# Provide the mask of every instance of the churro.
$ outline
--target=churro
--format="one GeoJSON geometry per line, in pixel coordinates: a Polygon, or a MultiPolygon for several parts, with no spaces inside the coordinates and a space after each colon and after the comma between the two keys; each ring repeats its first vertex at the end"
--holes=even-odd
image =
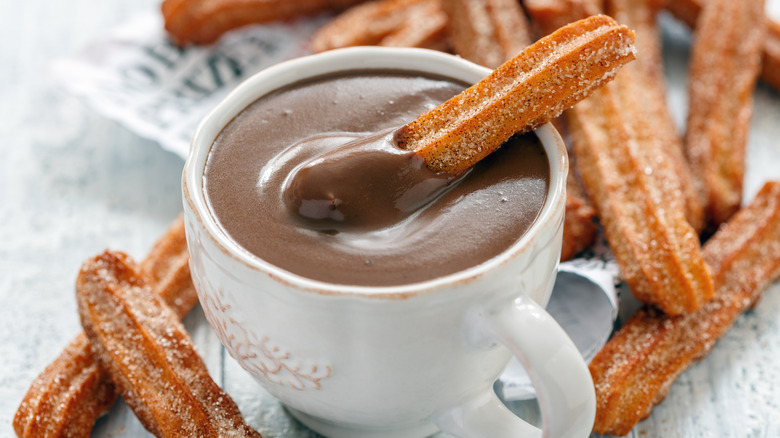
{"type": "Polygon", "coordinates": [[[529,24],[520,4],[517,0],[449,0],[441,3],[449,18],[447,29],[450,43],[456,53],[466,59],[493,69],[499,66],[531,44],[529,24]]]}
{"type": "Polygon", "coordinates": [[[308,15],[346,7],[363,0],[163,0],[161,9],[165,22],[165,28],[173,40],[180,44],[206,44],[213,43],[226,32],[246,25],[283,20],[303,15],[308,15]]]}
{"type": "Polygon", "coordinates": [[[378,45],[400,47],[441,48],[445,47],[447,18],[441,7],[441,0],[381,0],[354,6],[343,13],[321,28],[312,38],[311,45],[314,52],[321,52],[338,48],[365,45],[378,45]]]}
{"type": "Polygon", "coordinates": [[[683,141],[677,130],[666,100],[666,86],[664,76],[660,33],[657,23],[657,13],[664,4],[660,0],[606,0],[607,13],[620,23],[634,29],[637,34],[636,42],[638,55],[636,62],[629,65],[620,73],[618,81],[630,81],[636,84],[631,88],[636,92],[635,101],[642,102],[645,112],[636,114],[637,120],[635,127],[645,148],[652,148],[660,159],[655,167],[671,165],[675,172],[666,183],[670,188],[667,196],[682,197],[682,202],[687,220],[698,233],[704,226],[704,204],[684,154],[683,141]]]}
{"type": "Polygon", "coordinates": [[[698,189],[706,203],[707,224],[712,230],[730,217],[740,207],[744,174],[745,151],[752,112],[753,91],[760,71],[765,24],[764,1],[736,2],[729,0],[707,0],[696,24],[689,71],[689,111],[685,142],[686,152],[698,189]]]}
{"type": "Polygon", "coordinates": [[[153,295],[138,267],[124,254],[107,251],[85,262],[77,278],[76,293],[81,321],[93,352],[99,363],[109,375],[125,401],[148,430],[159,437],[175,437],[188,436],[211,437],[236,436],[260,437],[259,433],[246,424],[233,400],[211,379],[204,363],[196,351],[193,343],[174,311],[159,298],[153,295]]]}
{"type": "Polygon", "coordinates": [[[622,73],[616,79],[567,112],[567,116],[579,171],[588,194],[595,206],[606,236],[624,279],[638,300],[658,305],[671,315],[695,310],[712,297],[713,291],[709,270],[701,256],[698,234],[686,221],[681,197],[672,195],[679,186],[674,169],[657,149],[664,146],[645,134],[651,131],[650,120],[644,118],[645,110],[636,98],[642,96],[641,85],[622,73]]]}
{"type": "MultiPolygon", "coordinates": [[[[767,30],[765,38],[762,56],[762,60],[761,79],[768,84],[780,92],[780,23],[767,17],[767,30]]],[[[667,0],[665,8],[677,18],[687,24],[689,27],[694,28],[703,6],[707,0],[667,0]]]]}
{"type": "Polygon", "coordinates": [[[396,141],[401,148],[415,151],[431,170],[452,175],[459,175],[494,150],[515,133],[529,131],[549,121],[612,78],[623,64],[634,59],[633,32],[606,16],[597,16],[571,24],[540,40],[494,71],[483,80],[399,129],[396,134],[396,141]]]}
{"type": "Polygon", "coordinates": [[[594,432],[624,435],[630,432],[636,423],[649,416],[653,407],[661,402],[680,373],[693,363],[706,355],[742,312],[750,308],[760,297],[764,289],[780,276],[780,183],[772,182],[765,185],[750,205],[741,210],[709,240],[703,249],[705,260],[713,267],[716,297],[696,312],[677,316],[669,316],[651,308],[643,308],[625,324],[595,357],[590,365],[597,396],[597,413],[594,432]]]}
{"type": "MultiPolygon", "coordinates": [[[[678,168],[670,157],[668,140],[672,135],[659,135],[656,124],[665,122],[660,108],[665,104],[661,97],[645,88],[650,76],[648,65],[652,65],[652,60],[622,70],[615,79],[566,112],[576,165],[590,199],[593,203],[623,277],[637,298],[660,306],[672,314],[695,310],[712,296],[713,290],[709,273],[702,259],[696,231],[688,224],[678,168]],[[654,111],[647,111],[643,102],[649,99],[654,111]]],[[[526,6],[533,19],[544,29],[546,22],[569,21],[583,13],[581,9],[568,8],[565,0],[532,2],[526,6]],[[558,18],[549,10],[562,15],[558,18]]],[[[635,15],[622,14],[622,19],[647,27],[646,19],[638,20],[635,15]]],[[[654,44],[651,35],[642,35],[640,41],[644,47],[654,44]]],[[[608,5],[615,11],[622,4],[608,5]]],[[[650,9],[653,4],[645,3],[642,8],[650,9]]],[[[653,55],[644,53],[640,57],[653,55]]]]}
{"type": "MultiPolygon", "coordinates": [[[[86,336],[82,331],[34,381],[19,407],[13,420],[14,430],[19,437],[33,437],[88,436],[96,419],[114,403],[117,393],[110,379],[93,356],[86,336]]],[[[141,270],[155,293],[159,296],[182,318],[198,301],[190,275],[183,221],[180,217],[157,242],[141,266],[141,270]]]]}
{"type": "MultiPolygon", "coordinates": [[[[581,184],[575,176],[576,170],[576,156],[570,146],[570,142],[567,135],[563,135],[569,130],[566,124],[565,117],[559,117],[552,121],[556,128],[561,133],[566,141],[570,159],[570,169],[567,179],[566,211],[564,220],[563,241],[561,256],[561,261],[566,261],[593,244],[597,235],[596,212],[591,202],[583,192],[581,184]]],[[[589,0],[525,0],[522,4],[533,20],[532,25],[536,27],[536,31],[545,34],[549,34],[562,25],[602,13],[602,8],[599,1],[589,0]]]]}

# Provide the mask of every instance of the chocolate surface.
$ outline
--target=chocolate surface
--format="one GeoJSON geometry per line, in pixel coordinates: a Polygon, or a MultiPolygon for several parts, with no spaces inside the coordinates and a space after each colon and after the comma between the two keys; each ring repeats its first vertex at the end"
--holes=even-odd
{"type": "Polygon", "coordinates": [[[288,87],[257,100],[228,124],[213,143],[204,174],[204,190],[212,213],[229,237],[249,252],[274,265],[304,277],[339,284],[386,286],[419,282],[454,273],[482,263],[504,251],[528,229],[541,211],[549,184],[549,165],[544,151],[534,134],[515,137],[455,182],[427,171],[411,152],[393,149],[392,131],[464,89],[464,85],[449,80],[401,72],[364,72],[325,77],[288,87]],[[344,145],[369,136],[368,147],[344,149],[344,145]],[[297,182],[304,181],[305,189],[296,188],[297,182]],[[307,167],[314,169],[314,174],[305,174],[307,167]]]}

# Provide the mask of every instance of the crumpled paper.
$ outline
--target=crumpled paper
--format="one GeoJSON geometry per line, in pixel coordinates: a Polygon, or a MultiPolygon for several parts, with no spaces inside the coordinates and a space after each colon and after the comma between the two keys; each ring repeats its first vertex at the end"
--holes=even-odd
{"type": "MultiPolygon", "coordinates": [[[[244,79],[265,68],[283,61],[309,54],[309,37],[330,17],[326,15],[280,23],[249,27],[232,32],[210,46],[181,48],[172,44],[164,34],[161,16],[152,13],[137,17],[69,57],[55,61],[52,66],[53,77],[66,89],[82,98],[99,113],[117,121],[141,136],[156,141],[165,149],[186,158],[191,138],[199,122],[244,79]]],[[[580,259],[563,263],[547,309],[574,341],[586,360],[590,360],[608,339],[618,312],[618,269],[603,242],[580,259]]],[[[501,377],[497,388],[506,401],[535,398],[533,386],[519,362],[515,358],[501,377]]]]}

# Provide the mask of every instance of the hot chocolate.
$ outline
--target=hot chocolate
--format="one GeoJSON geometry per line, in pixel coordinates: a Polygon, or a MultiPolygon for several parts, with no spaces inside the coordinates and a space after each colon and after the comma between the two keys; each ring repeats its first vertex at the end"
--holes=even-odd
{"type": "Polygon", "coordinates": [[[407,72],[349,72],[320,78],[279,90],[257,100],[228,124],[213,143],[204,172],[204,189],[212,214],[231,239],[252,254],[272,264],[303,277],[338,284],[384,286],[414,283],[458,272],[493,258],[518,240],[534,222],[544,203],[549,184],[549,162],[534,134],[511,138],[503,147],[456,180],[428,171],[413,153],[394,148],[392,131],[466,88],[463,83],[407,72]],[[367,143],[355,148],[354,141],[367,143]]]}

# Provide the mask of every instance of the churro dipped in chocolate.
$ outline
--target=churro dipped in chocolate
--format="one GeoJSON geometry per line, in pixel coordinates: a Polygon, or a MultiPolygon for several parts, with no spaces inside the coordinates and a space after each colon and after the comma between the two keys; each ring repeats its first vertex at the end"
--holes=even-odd
{"type": "Polygon", "coordinates": [[[435,49],[442,49],[446,47],[446,33],[447,17],[441,6],[441,0],[380,0],[354,6],[341,14],[323,27],[313,37],[311,43],[313,51],[322,52],[338,48],[365,45],[376,45],[392,47],[415,47],[435,49]]]}
{"type": "Polygon", "coordinates": [[[689,71],[689,111],[685,141],[686,153],[700,193],[706,204],[706,211],[709,229],[714,230],[721,223],[727,220],[740,206],[745,165],[745,152],[753,102],[753,92],[760,70],[765,24],[764,1],[736,2],[725,0],[708,0],[704,7],[696,24],[689,71]]]}
{"type": "MultiPolygon", "coordinates": [[[[568,140],[567,144],[570,160],[570,169],[567,180],[566,214],[565,212],[561,261],[568,260],[594,243],[598,232],[596,224],[597,216],[596,211],[591,202],[583,191],[582,185],[575,175],[577,167],[576,157],[568,140]]],[[[603,13],[601,2],[597,0],[524,0],[523,7],[533,20],[531,24],[537,32],[545,35],[551,33],[561,26],[574,21],[603,13]]],[[[552,121],[561,134],[567,139],[565,133],[568,129],[564,115],[552,121]]]]}
{"type": "MultiPolygon", "coordinates": [[[[515,0],[458,0],[443,2],[443,6],[448,15],[448,36],[455,53],[473,62],[492,68],[499,66],[529,45],[532,40],[529,23],[519,2],[515,0]]],[[[570,170],[567,180],[567,195],[561,260],[568,260],[592,244],[596,237],[595,211],[583,194],[578,182],[570,170]]]]}
{"type": "Polygon", "coordinates": [[[750,205],[741,210],[709,240],[703,249],[705,260],[713,267],[716,297],[696,312],[677,316],[666,315],[653,308],[643,308],[623,326],[589,364],[597,395],[597,411],[594,432],[621,435],[629,433],[636,423],[649,416],[653,407],[663,400],[678,375],[694,362],[703,358],[730,327],[740,314],[754,305],[764,291],[780,274],[780,182],[770,182],[765,185],[750,205]]]}
{"type": "Polygon", "coordinates": [[[450,43],[456,53],[466,59],[493,69],[499,66],[531,44],[529,24],[520,4],[517,0],[449,0],[441,3],[449,18],[447,29],[450,43]]]}
{"type": "Polygon", "coordinates": [[[209,44],[214,42],[226,32],[246,25],[278,21],[304,15],[310,15],[329,10],[344,8],[363,0],[163,0],[161,8],[165,23],[165,28],[173,40],[180,44],[209,44]]]}
{"type": "Polygon", "coordinates": [[[571,24],[532,45],[479,82],[398,129],[378,133],[353,140],[300,166],[285,180],[282,196],[288,209],[309,228],[332,231],[381,228],[399,223],[445,191],[449,183],[461,176],[474,165],[516,134],[529,131],[549,121],[613,77],[621,66],[634,58],[633,32],[606,16],[597,16],[571,24]],[[353,177],[348,185],[340,184],[333,175],[360,175],[360,181],[353,177]],[[409,189],[410,181],[426,181],[409,189]],[[407,187],[388,192],[384,187],[407,187]]]}
{"type": "MultiPolygon", "coordinates": [[[[14,429],[18,437],[88,437],[96,419],[112,406],[117,396],[117,392],[110,378],[94,357],[86,336],[82,331],[33,382],[19,407],[13,420],[14,429]]],[[[157,242],[145,260],[141,263],[140,271],[147,280],[154,294],[158,295],[181,319],[197,302],[197,295],[190,276],[188,254],[185,240],[183,220],[180,216],[157,242]]]]}
{"type": "Polygon", "coordinates": [[[455,176],[460,175],[478,161],[497,148],[512,135],[531,130],[549,121],[587,96],[614,76],[622,65],[634,59],[634,32],[605,16],[596,16],[570,24],[535,43],[482,80],[454,98],[423,114],[397,131],[396,140],[401,148],[414,151],[422,157],[429,169],[455,176]]]}
{"type": "MultiPolygon", "coordinates": [[[[767,26],[763,49],[762,58],[761,79],[780,92],[780,23],[768,17],[766,26],[767,26]]],[[[694,28],[704,5],[708,0],[666,0],[665,8],[677,18],[686,23],[689,27],[694,28]]]]}
{"type": "Polygon", "coordinates": [[[94,354],[101,366],[109,375],[126,402],[147,429],[158,437],[198,436],[203,437],[260,437],[259,433],[246,424],[233,400],[211,379],[189,336],[174,311],[154,295],[137,266],[123,253],[106,252],[85,262],[78,276],[76,292],[82,324],[94,354]]]}

